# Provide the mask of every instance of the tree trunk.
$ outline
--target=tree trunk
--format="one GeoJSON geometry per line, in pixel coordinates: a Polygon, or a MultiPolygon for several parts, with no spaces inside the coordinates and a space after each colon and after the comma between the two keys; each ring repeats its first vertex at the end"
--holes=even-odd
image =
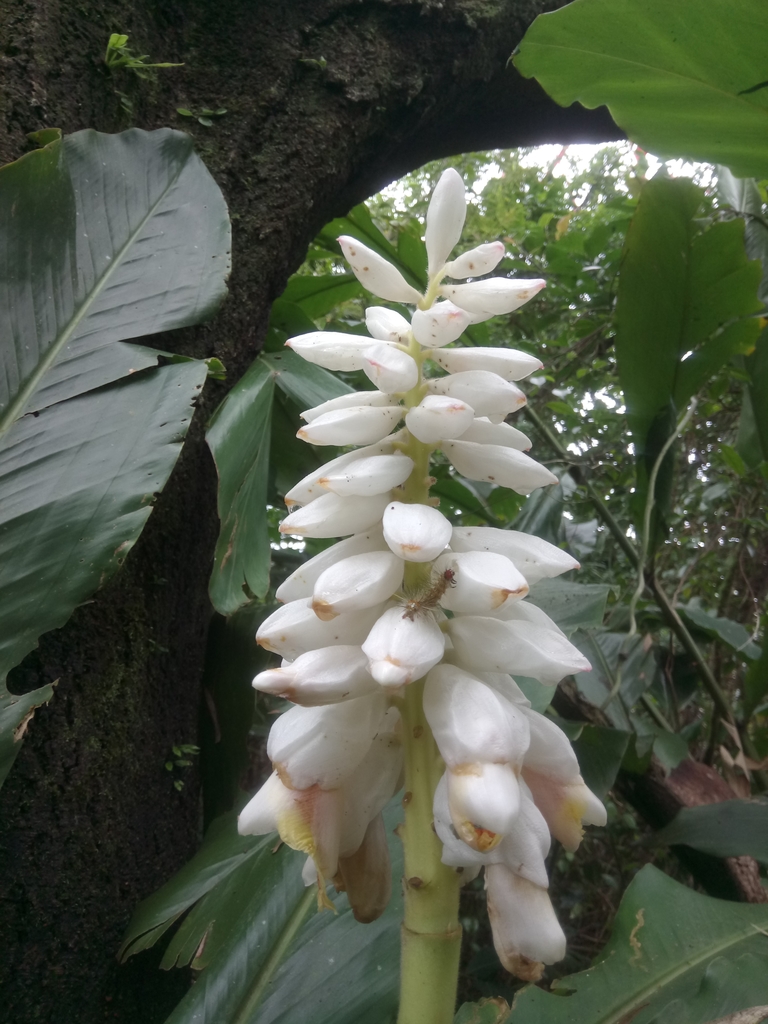
{"type": "Polygon", "coordinates": [[[199,357],[217,355],[228,369],[227,385],[209,382],[180,461],[123,571],[62,629],[43,638],[39,647],[11,676],[16,691],[58,679],[54,699],[36,713],[17,763],[0,796],[0,933],[5,938],[0,977],[0,1017],[11,1024],[116,1021],[146,1024],[163,1021],[188,982],[183,973],[161,974],[151,953],[118,968],[114,954],[132,909],[188,859],[200,835],[199,786],[195,768],[184,771],[180,792],[165,764],[173,744],[195,742],[209,607],[206,590],[216,535],[215,472],[204,442],[204,420],[259,351],[271,304],[302,260],[310,239],[323,224],[423,161],[463,151],[547,142],[598,141],[620,136],[605,111],[562,110],[506,64],[534,15],[561,4],[529,0],[250,0],[171,2],[92,0],[66,5],[50,0],[3,0],[0,10],[0,161],[7,162],[29,149],[25,133],[54,125],[69,133],[87,127],[109,132],[170,125],[194,134],[198,150],[226,194],[234,224],[234,263],[230,297],[213,324],[151,339],[153,345],[199,357]],[[110,74],[102,63],[107,37],[125,31],[135,53],[148,53],[153,61],[183,61],[185,67],[161,71],[150,81],[125,70],[110,74]],[[211,128],[176,114],[176,107],[227,109],[211,128]]]}

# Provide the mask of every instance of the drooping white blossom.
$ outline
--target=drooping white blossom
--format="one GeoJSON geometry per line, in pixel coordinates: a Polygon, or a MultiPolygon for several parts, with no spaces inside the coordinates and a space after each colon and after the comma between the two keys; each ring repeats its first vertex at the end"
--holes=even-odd
{"type": "Polygon", "coordinates": [[[311,558],[280,585],[275,594],[284,604],[260,625],[257,642],[283,658],[283,664],[258,673],[253,687],[294,704],[272,726],[267,750],[277,770],[239,815],[240,832],[260,834],[276,829],[284,841],[307,856],[302,877],[318,887],[318,904],[327,906],[326,881],[346,891],[355,917],[364,923],[378,918],[389,901],[392,874],[381,812],[401,782],[404,745],[415,741],[400,719],[405,688],[424,679],[423,710],[444,767],[431,808],[444,862],[468,881],[484,870],[495,947],[505,968],[530,981],[564,954],[565,940],[549,900],[546,861],[552,835],[571,851],[578,845],[585,825],[605,823],[605,808],[584,783],[570,742],[554,723],[534,710],[513,677],[516,673],[551,684],[590,665],[528,592],[533,583],[579,567],[569,553],[523,532],[485,527],[455,527],[428,496],[430,453],[436,448],[463,478],[528,491],[557,482],[555,475],[528,456],[531,439],[503,420],[526,403],[516,383],[542,366],[535,356],[508,348],[451,347],[468,327],[497,314],[511,312],[540,291],[545,281],[486,277],[505,255],[502,242],[489,242],[449,259],[459,240],[466,210],[464,187],[455,169],[443,173],[428,206],[426,236],[429,276],[423,297],[384,257],[350,236],[338,239],[346,258],[363,286],[387,301],[415,305],[410,325],[401,313],[376,304],[365,310],[368,335],[315,331],[288,341],[298,355],[329,370],[364,371],[378,390],[340,395],[305,411],[299,437],[313,445],[350,448],[288,489],[282,534],[321,539],[349,536],[311,558]]]}

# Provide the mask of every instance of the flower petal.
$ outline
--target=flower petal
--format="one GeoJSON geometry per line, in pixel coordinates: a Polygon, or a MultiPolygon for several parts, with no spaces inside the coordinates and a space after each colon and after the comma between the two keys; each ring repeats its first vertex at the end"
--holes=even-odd
{"type": "Polygon", "coordinates": [[[450,539],[452,529],[450,523],[437,509],[422,504],[407,504],[395,501],[388,504],[383,516],[384,539],[392,551],[400,557],[410,561],[423,562],[432,560],[443,551],[450,539]]]}
{"type": "Polygon", "coordinates": [[[406,428],[412,435],[424,444],[435,444],[444,439],[457,437],[463,434],[473,422],[474,410],[462,400],[441,395],[426,395],[419,405],[408,410],[405,419],[406,428]]]}
{"type": "Polygon", "coordinates": [[[380,441],[389,434],[402,417],[405,410],[399,405],[381,407],[358,406],[332,411],[319,416],[297,432],[297,437],[312,445],[368,445],[380,441]]]}
{"type": "Polygon", "coordinates": [[[512,383],[489,371],[468,371],[426,381],[430,393],[460,399],[473,408],[476,416],[485,416],[495,414],[510,414],[526,404],[526,398],[522,391],[512,383]]]}
{"type": "Polygon", "coordinates": [[[325,413],[353,407],[367,406],[380,407],[398,404],[391,396],[378,391],[352,391],[320,404],[299,414],[305,422],[310,423],[325,413]]]}
{"type": "Polygon", "coordinates": [[[371,345],[370,339],[347,333],[326,331],[322,332],[313,332],[288,339],[286,346],[290,348],[305,360],[330,370],[349,372],[362,369],[364,364],[363,352],[371,345]]]}
{"type": "Polygon", "coordinates": [[[557,483],[558,479],[551,471],[515,448],[483,444],[462,440],[444,441],[441,448],[459,473],[469,479],[493,483],[509,488],[520,494],[526,495],[536,488],[557,483]]]}
{"type": "Polygon", "coordinates": [[[435,564],[436,571],[443,576],[447,571],[453,574],[452,585],[447,587],[440,601],[443,607],[460,614],[481,614],[496,610],[506,603],[515,601],[525,596],[528,592],[527,582],[511,561],[503,556],[488,552],[468,552],[464,553],[445,553],[438,558],[435,564]]]}
{"type": "Polygon", "coordinates": [[[522,452],[531,449],[532,442],[523,432],[506,423],[492,423],[488,418],[475,418],[467,430],[461,436],[462,440],[484,444],[488,444],[512,448],[522,452]]]}
{"type": "Polygon", "coordinates": [[[317,579],[325,569],[346,557],[364,552],[384,549],[383,532],[378,524],[370,530],[357,534],[327,548],[303,564],[278,587],[275,596],[279,602],[288,602],[311,596],[317,579]]]}
{"type": "Polygon", "coordinates": [[[391,342],[399,344],[408,345],[411,328],[407,320],[398,313],[388,308],[379,306],[370,306],[365,310],[366,326],[370,335],[380,341],[391,342]]]}
{"type": "Polygon", "coordinates": [[[390,598],[402,584],[405,562],[390,551],[381,551],[353,555],[336,563],[324,571],[315,583],[312,606],[316,614],[322,619],[329,620],[344,612],[348,612],[377,605],[390,598]]]}
{"type": "Polygon", "coordinates": [[[442,658],[446,639],[430,612],[410,618],[404,614],[402,607],[394,607],[384,612],[374,625],[361,647],[369,660],[369,671],[381,686],[387,688],[398,688],[422,677],[442,658]]]}
{"type": "Polygon", "coordinates": [[[400,272],[380,255],[351,236],[340,236],[338,240],[345,258],[360,282],[372,293],[389,301],[417,304],[421,298],[421,294],[408,284],[400,272]]]}
{"type": "Polygon", "coordinates": [[[531,586],[542,578],[551,578],[573,569],[579,569],[579,563],[565,551],[535,536],[517,531],[496,529],[489,527],[460,527],[452,529],[451,548],[455,551],[486,550],[503,554],[512,560],[531,586]]]}
{"type": "Polygon", "coordinates": [[[448,301],[441,301],[426,310],[416,310],[412,317],[411,327],[415,338],[423,347],[437,349],[458,339],[467,327],[477,321],[473,315],[448,301]]]}
{"type": "Polygon", "coordinates": [[[504,864],[488,865],[485,872],[488,908],[495,949],[504,967],[516,976],[528,981],[539,980],[543,971],[543,964],[552,964],[565,957],[566,945],[565,936],[557,920],[547,891],[515,873],[504,864]]]}
{"type": "Polygon", "coordinates": [[[345,453],[326,463],[306,476],[286,493],[285,500],[289,510],[295,505],[306,505],[334,488],[328,487],[327,482],[330,478],[334,477],[338,470],[341,477],[345,468],[366,460],[366,457],[372,457],[391,453],[393,449],[391,440],[387,438],[376,444],[345,453]]]}
{"type": "Polygon", "coordinates": [[[419,376],[419,368],[412,357],[398,348],[383,342],[379,342],[365,349],[363,371],[377,388],[389,394],[402,393],[409,391],[417,384],[419,376]]]}
{"type": "Polygon", "coordinates": [[[516,280],[504,278],[491,278],[465,284],[441,286],[441,293],[461,308],[474,313],[497,315],[505,314],[514,311],[535,296],[547,283],[543,280],[516,280]]]}
{"type": "Polygon", "coordinates": [[[526,377],[543,366],[539,359],[524,352],[506,348],[484,348],[469,347],[463,348],[442,349],[429,353],[429,357],[450,373],[475,370],[482,370],[494,372],[508,381],[516,381],[526,377]]]}
{"type": "MultiPolygon", "coordinates": [[[[383,494],[404,483],[411,474],[414,464],[410,458],[401,453],[382,455],[373,455],[369,457],[350,460],[343,465],[339,465],[337,460],[326,465],[317,480],[320,487],[342,496],[351,495],[357,496],[383,494]]],[[[359,451],[353,454],[361,455],[359,451]]]]}
{"type": "Polygon", "coordinates": [[[263,671],[256,676],[252,684],[255,689],[282,697],[305,707],[331,704],[361,696],[376,690],[377,685],[369,673],[367,660],[359,646],[347,645],[338,645],[313,650],[301,655],[289,665],[281,668],[263,671]]]}
{"type": "Polygon", "coordinates": [[[310,598],[293,601],[277,609],[260,626],[256,635],[256,642],[264,648],[292,661],[307,652],[319,648],[340,645],[360,645],[365,638],[381,612],[381,608],[370,608],[341,614],[331,621],[325,622],[318,618],[312,608],[310,598]]]}
{"type": "Polygon", "coordinates": [[[454,279],[460,280],[472,277],[480,277],[491,272],[498,264],[505,255],[505,248],[503,243],[499,241],[482,244],[462,254],[445,266],[445,274],[454,279]]]}
{"type": "Polygon", "coordinates": [[[460,174],[453,168],[448,168],[441,176],[432,194],[426,217],[425,243],[427,251],[429,275],[433,276],[442,269],[450,253],[460,239],[466,213],[466,202],[464,185],[460,174]]]}
{"type": "Polygon", "coordinates": [[[308,505],[304,506],[289,514],[280,525],[280,533],[284,534],[318,538],[327,538],[348,535],[368,530],[380,520],[389,502],[388,494],[365,496],[341,496],[331,493],[327,493],[308,505]]]}

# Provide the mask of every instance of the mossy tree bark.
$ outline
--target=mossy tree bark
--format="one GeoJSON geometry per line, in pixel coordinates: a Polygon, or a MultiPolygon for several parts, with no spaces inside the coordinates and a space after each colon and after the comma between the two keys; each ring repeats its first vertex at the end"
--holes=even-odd
{"type": "Polygon", "coordinates": [[[202,437],[205,418],[258,352],[272,301],[301,261],[316,230],[399,175],[436,156],[493,147],[615,138],[620,134],[605,113],[559,109],[506,63],[534,15],[561,4],[524,0],[234,0],[84,0],[66,5],[56,0],[2,0],[0,18],[0,161],[12,160],[29,148],[25,133],[54,125],[68,133],[87,127],[109,132],[169,125],[188,131],[227,196],[234,225],[234,267],[229,301],[213,324],[151,340],[159,347],[224,360],[228,384],[208,383],[180,462],[123,571],[15,671],[10,685],[18,690],[58,679],[54,701],[37,712],[14,770],[0,796],[0,934],[4,936],[0,981],[0,1004],[8,1024],[114,1021],[147,1024],[164,1020],[188,981],[181,972],[162,976],[149,953],[120,968],[114,955],[132,908],[187,860],[199,837],[199,788],[192,769],[179,793],[164,765],[173,744],[196,741],[206,631],[211,611],[205,594],[217,529],[214,471],[202,437]],[[108,34],[127,32],[133,51],[185,64],[144,82],[125,70],[111,76],[102,61],[108,34]],[[210,129],[175,114],[176,107],[228,109],[210,129]],[[126,93],[134,112],[126,115],[116,90],[126,93]]]}

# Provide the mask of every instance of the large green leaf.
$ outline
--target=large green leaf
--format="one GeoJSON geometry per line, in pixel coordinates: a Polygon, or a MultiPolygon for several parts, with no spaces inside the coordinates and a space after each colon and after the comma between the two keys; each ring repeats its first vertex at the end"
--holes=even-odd
{"type": "Polygon", "coordinates": [[[753,641],[749,632],[739,623],[727,618],[708,613],[696,604],[678,605],[678,611],[687,624],[703,632],[709,637],[719,639],[734,651],[753,661],[758,659],[762,653],[760,647],[753,641]]]}
{"type": "MultiPolygon", "coordinates": [[[[654,179],[644,186],[627,237],[618,290],[616,351],[619,376],[624,392],[638,467],[638,482],[634,502],[636,519],[641,522],[651,469],[691,396],[733,355],[750,351],[760,330],[759,320],[751,316],[762,308],[757,293],[761,272],[760,262],[746,259],[743,242],[743,221],[720,222],[701,233],[694,219],[703,194],[689,180],[654,179]]],[[[655,498],[662,518],[670,497],[673,456],[669,453],[658,479],[655,498]]],[[[652,546],[663,536],[654,527],[652,546]]]]}
{"type": "Polygon", "coordinates": [[[302,359],[289,349],[278,353],[268,352],[258,357],[214,414],[207,433],[207,440],[213,454],[219,476],[218,507],[221,525],[209,590],[212,604],[222,615],[231,615],[255,597],[263,597],[269,588],[270,548],[266,512],[270,462],[270,438],[275,384],[303,410],[352,390],[329,372],[302,359]]]}
{"type": "Polygon", "coordinates": [[[690,0],[676,5],[660,0],[577,0],[560,10],[538,17],[525,36],[514,62],[524,77],[536,77],[555,100],[565,107],[576,101],[591,109],[606,104],[617,124],[641,147],[663,156],[679,156],[728,165],[736,176],[768,176],[768,91],[764,41],[768,33],[768,6],[761,0],[690,0]]]}
{"type": "Polygon", "coordinates": [[[300,877],[304,856],[278,844],[277,837],[238,837],[233,813],[214,821],[198,854],[176,876],[138,908],[126,934],[121,953],[123,959],[154,944],[187,908],[193,907],[168,946],[163,966],[191,964],[202,973],[168,1020],[168,1024],[294,1024],[311,1013],[312,1024],[391,1024],[396,1012],[400,945],[402,850],[393,830],[402,815],[399,799],[394,799],[385,812],[393,874],[393,898],[383,916],[371,925],[360,925],[354,920],[345,894],[331,894],[336,913],[316,913],[313,892],[306,893],[300,877]]]}
{"type": "Polygon", "coordinates": [[[298,305],[306,315],[314,320],[324,316],[332,311],[339,304],[350,299],[364,296],[365,292],[362,285],[352,273],[347,274],[309,275],[292,275],[280,299],[298,305]]]}
{"type": "Polygon", "coordinates": [[[577,629],[595,628],[602,625],[607,598],[611,590],[611,586],[600,584],[582,584],[560,579],[544,579],[532,586],[528,599],[548,614],[569,638],[577,629]]]}
{"type": "Polygon", "coordinates": [[[681,809],[672,822],[656,834],[656,838],[671,845],[684,844],[717,857],[733,857],[748,855],[768,865],[768,803],[763,801],[739,800],[734,799],[706,805],[681,809]]]}
{"type": "Polygon", "coordinates": [[[213,313],[224,294],[229,264],[229,226],[224,199],[185,135],[177,132],[132,130],[113,137],[86,130],[52,142],[0,170],[0,646],[0,782],[11,767],[30,711],[51,696],[49,686],[17,698],[7,692],[5,674],[33,648],[42,632],[58,627],[120,564],[138,536],[174,464],[191,416],[191,405],[205,378],[205,364],[189,362],[139,374],[157,363],[158,353],[123,341],[197,322],[213,313]]]}
{"type": "Polygon", "coordinates": [[[535,987],[526,988],[517,997],[507,1024],[657,1024],[704,1024],[716,1017],[768,1001],[768,905],[745,905],[715,899],[695,893],[649,865],[640,870],[624,894],[609,943],[602,952],[598,963],[584,972],[554,981],[551,993],[535,987]]]}

